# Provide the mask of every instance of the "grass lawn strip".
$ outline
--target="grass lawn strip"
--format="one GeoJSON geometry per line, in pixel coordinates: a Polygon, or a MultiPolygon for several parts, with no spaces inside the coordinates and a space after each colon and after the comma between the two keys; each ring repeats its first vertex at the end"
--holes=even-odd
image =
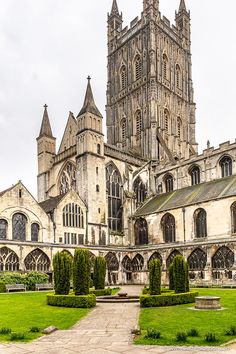
{"type": "MultiPolygon", "coordinates": [[[[90,309],[81,309],[56,307],[46,306],[46,296],[45,292],[31,292],[29,293],[0,294],[0,328],[10,328],[12,332],[25,333],[25,337],[24,342],[28,342],[41,336],[41,333],[29,333],[29,329],[32,327],[38,327],[42,330],[51,325],[56,326],[59,330],[68,329],[74,325],[78,321],[89,313],[90,309]]],[[[10,335],[8,334],[0,334],[0,341],[9,341],[10,335]]]]}
{"type": "Polygon", "coordinates": [[[236,336],[224,336],[225,332],[232,326],[236,326],[236,290],[208,289],[198,289],[199,293],[199,296],[221,296],[221,306],[226,309],[219,311],[198,311],[188,309],[194,305],[190,304],[166,307],[148,308],[141,309],[139,322],[142,333],[140,337],[135,340],[135,344],[152,345],[192,345],[215,346],[227,342],[236,338],[236,336]],[[187,337],[187,342],[182,343],[176,341],[176,336],[177,332],[187,332],[195,327],[199,332],[199,337],[187,337]],[[161,335],[160,339],[145,339],[144,337],[148,328],[152,328],[160,331],[161,335]],[[213,343],[204,342],[204,335],[209,332],[214,333],[218,339],[218,341],[213,343]]]}

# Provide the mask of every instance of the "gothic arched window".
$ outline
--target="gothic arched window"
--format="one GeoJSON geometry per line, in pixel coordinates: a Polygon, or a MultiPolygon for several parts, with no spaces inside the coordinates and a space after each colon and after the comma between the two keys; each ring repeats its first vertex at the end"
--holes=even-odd
{"type": "Polygon", "coordinates": [[[142,122],[141,111],[137,111],[136,114],[136,141],[137,145],[140,145],[141,141],[142,124],[142,122]]]}
{"type": "Polygon", "coordinates": [[[167,135],[169,131],[170,112],[169,114],[169,112],[166,108],[164,111],[164,128],[167,135]]]}
{"type": "Polygon", "coordinates": [[[191,177],[191,182],[192,186],[199,184],[200,184],[200,168],[198,166],[194,166],[190,168],[189,173],[191,177]]]}
{"type": "Polygon", "coordinates": [[[16,213],[15,215],[14,213],[12,220],[12,224],[13,240],[24,241],[26,240],[26,228],[27,220],[26,216],[20,213],[16,213]]]}
{"type": "Polygon", "coordinates": [[[222,246],[222,247],[218,249],[212,259],[212,268],[215,269],[221,269],[223,270],[232,268],[234,264],[234,252],[227,247],[226,246],[222,246]]]}
{"type": "Polygon", "coordinates": [[[137,55],[135,59],[135,80],[140,80],[142,75],[142,64],[140,55],[137,55]]]}
{"type": "Polygon", "coordinates": [[[36,242],[38,242],[39,238],[39,225],[37,223],[33,223],[31,226],[31,241],[36,242]]]}
{"type": "Polygon", "coordinates": [[[50,269],[50,260],[48,256],[41,250],[39,249],[35,249],[27,255],[24,261],[25,266],[27,271],[33,271],[44,272],[48,272],[50,269]]]}
{"type": "Polygon", "coordinates": [[[173,261],[176,256],[182,256],[182,254],[177,250],[172,251],[171,253],[168,257],[166,261],[166,266],[168,270],[169,268],[169,267],[173,261]]]}
{"type": "Polygon", "coordinates": [[[135,244],[138,245],[143,245],[148,244],[148,227],[147,222],[145,219],[141,218],[136,221],[134,226],[135,234],[135,244]]]}
{"type": "Polygon", "coordinates": [[[207,254],[202,249],[198,248],[194,250],[188,258],[188,261],[189,269],[193,271],[201,271],[205,269],[207,261],[207,254]]]}
{"type": "Polygon", "coordinates": [[[10,272],[19,270],[19,258],[15,252],[10,249],[6,247],[4,247],[0,249],[0,271],[8,271],[10,272]]]}
{"type": "Polygon", "coordinates": [[[168,80],[169,75],[168,74],[168,59],[165,53],[163,56],[163,61],[162,70],[163,78],[166,80],[168,80]]]}
{"type": "Polygon", "coordinates": [[[75,165],[70,162],[67,162],[61,173],[59,181],[60,185],[59,187],[60,193],[60,194],[64,194],[68,192],[71,189],[76,190],[76,169],[75,165]]]}
{"type": "Polygon", "coordinates": [[[176,68],[176,87],[179,89],[181,89],[181,72],[180,67],[177,63],[176,68]]]}
{"type": "Polygon", "coordinates": [[[106,186],[108,194],[108,219],[109,229],[113,231],[122,231],[122,218],[123,214],[122,203],[122,183],[121,176],[118,170],[113,163],[110,163],[106,168],[106,186]]]}
{"type": "Polygon", "coordinates": [[[163,238],[165,243],[170,243],[175,242],[176,238],[176,233],[175,220],[174,216],[168,213],[169,214],[164,215],[161,222],[162,224],[163,234],[163,238]]]}
{"type": "Polygon", "coordinates": [[[149,269],[149,265],[152,260],[159,259],[161,267],[163,263],[163,260],[160,254],[161,253],[155,252],[150,256],[150,257],[148,261],[148,267],[149,269]]]}
{"type": "Polygon", "coordinates": [[[63,209],[63,226],[66,227],[80,228],[84,228],[84,217],[82,209],[78,205],[74,203],[69,203],[71,204],[67,204],[63,209]]]}
{"type": "Polygon", "coordinates": [[[7,236],[8,222],[4,219],[0,219],[0,240],[3,240],[7,238],[7,236]]]}
{"type": "Polygon", "coordinates": [[[126,145],[127,129],[127,125],[126,120],[124,117],[121,122],[121,132],[122,146],[125,147],[126,145]]]}
{"type": "Polygon", "coordinates": [[[123,65],[120,71],[120,76],[121,90],[125,89],[127,84],[127,76],[126,69],[125,65],[123,65]]]}
{"type": "Polygon", "coordinates": [[[179,139],[181,139],[182,133],[182,122],[179,116],[177,119],[177,135],[179,139]]]}
{"type": "Polygon", "coordinates": [[[119,267],[119,263],[115,253],[111,252],[109,252],[105,257],[106,262],[107,264],[107,268],[110,272],[113,271],[118,271],[119,267]]]}
{"type": "Polygon", "coordinates": [[[127,272],[131,272],[132,270],[132,265],[131,260],[127,255],[123,258],[122,262],[122,266],[123,270],[127,272]]]}
{"type": "Polygon", "coordinates": [[[134,272],[138,272],[142,271],[144,264],[144,258],[139,254],[137,254],[132,260],[132,269],[134,272]]]}
{"type": "Polygon", "coordinates": [[[224,156],[220,161],[221,172],[222,178],[225,177],[231,176],[232,174],[232,159],[228,156],[224,156]]]}
{"type": "Polygon", "coordinates": [[[236,234],[236,202],[234,202],[231,207],[231,217],[232,233],[235,234],[236,234]]]}
{"type": "Polygon", "coordinates": [[[173,178],[173,176],[171,174],[167,174],[164,178],[165,187],[166,193],[171,192],[174,190],[173,181],[174,183],[173,178]]]}
{"type": "Polygon", "coordinates": [[[195,226],[195,237],[198,238],[202,238],[207,237],[207,214],[205,210],[201,208],[199,209],[197,209],[194,214],[195,226]]]}
{"type": "Polygon", "coordinates": [[[135,207],[137,208],[144,202],[147,193],[145,184],[143,183],[140,177],[137,177],[134,182],[133,186],[133,190],[135,194],[135,207]]]}

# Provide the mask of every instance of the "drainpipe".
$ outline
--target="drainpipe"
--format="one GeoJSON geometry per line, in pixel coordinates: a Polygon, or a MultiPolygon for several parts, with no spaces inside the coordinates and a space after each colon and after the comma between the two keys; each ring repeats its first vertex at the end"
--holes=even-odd
{"type": "Polygon", "coordinates": [[[183,222],[184,236],[184,243],[186,243],[186,218],[185,220],[186,213],[186,209],[184,208],[182,208],[183,216],[183,222]]]}

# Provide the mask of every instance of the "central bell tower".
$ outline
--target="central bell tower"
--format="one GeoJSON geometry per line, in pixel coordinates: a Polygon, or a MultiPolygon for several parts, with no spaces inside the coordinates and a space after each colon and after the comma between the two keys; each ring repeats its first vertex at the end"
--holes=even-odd
{"type": "Polygon", "coordinates": [[[187,158],[197,153],[197,144],[195,138],[195,105],[193,95],[190,30],[190,15],[186,8],[185,1],[181,0],[179,9],[176,13],[176,25],[171,25],[168,19],[159,13],[159,0],[143,0],[143,11],[140,18],[135,18],[128,27],[123,28],[122,13],[119,12],[117,1],[113,0],[112,9],[108,17],[108,67],[107,100],[106,112],[107,116],[107,131],[108,143],[129,152],[148,159],[162,161],[170,160],[174,162],[178,158],[187,158]]]}

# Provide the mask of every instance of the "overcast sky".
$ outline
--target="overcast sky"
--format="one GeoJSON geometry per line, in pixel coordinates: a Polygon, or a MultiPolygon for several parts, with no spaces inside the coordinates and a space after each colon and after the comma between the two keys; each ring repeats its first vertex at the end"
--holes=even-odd
{"type": "MultiPolygon", "coordinates": [[[[36,178],[37,172],[36,139],[39,133],[43,110],[43,105],[47,103],[53,131],[59,144],[70,109],[77,116],[83,102],[88,73],[92,78],[92,84],[97,105],[104,114],[106,85],[106,45],[107,13],[111,8],[111,0],[0,0],[0,173],[0,191],[21,180],[36,197],[36,178]]],[[[235,42],[236,26],[236,0],[186,0],[187,7],[191,10],[192,31],[193,76],[195,91],[195,100],[197,104],[197,136],[200,152],[206,145],[207,139],[215,146],[222,142],[236,138],[236,46],[235,42]]],[[[123,12],[124,26],[141,13],[143,0],[118,0],[119,9],[123,12]]],[[[173,22],[175,11],[179,5],[179,0],[160,0],[160,12],[173,22]]]]}

